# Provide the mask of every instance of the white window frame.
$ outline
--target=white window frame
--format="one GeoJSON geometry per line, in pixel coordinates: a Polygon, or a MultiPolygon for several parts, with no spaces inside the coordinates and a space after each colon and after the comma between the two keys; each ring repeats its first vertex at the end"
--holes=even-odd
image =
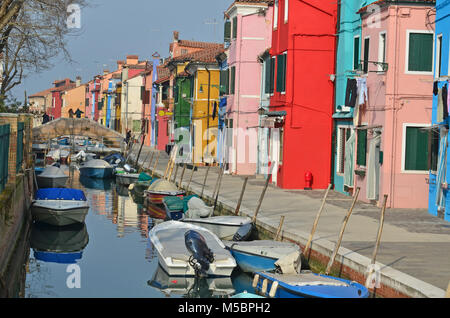
{"type": "Polygon", "coordinates": [[[434,34],[434,31],[424,30],[415,30],[407,29],[406,32],[406,37],[405,68],[405,74],[420,75],[434,75],[435,55],[435,38],[433,35],[433,45],[432,43],[433,50],[432,57],[433,55],[432,66],[432,70],[428,72],[418,71],[410,71],[408,70],[409,62],[409,55],[410,35],[411,33],[432,34],[434,34]]]}
{"type": "Polygon", "coordinates": [[[273,27],[274,31],[275,30],[278,28],[278,24],[279,4],[279,0],[275,0],[274,7],[273,27]]]}
{"type": "Polygon", "coordinates": [[[359,35],[357,35],[353,37],[353,63],[352,61],[353,66],[353,70],[357,70],[355,69],[354,60],[356,51],[358,51],[358,65],[360,65],[361,55],[361,47],[362,49],[361,36],[359,35]],[[357,49],[355,46],[355,39],[358,38],[359,40],[359,46],[357,49]]]}
{"type": "MultiPolygon", "coordinates": [[[[382,63],[386,63],[387,57],[387,32],[385,31],[383,31],[379,33],[378,53],[378,62],[382,63]],[[383,37],[384,35],[384,46],[380,45],[382,44],[383,37]],[[383,59],[384,57],[384,61],[383,59]]],[[[382,65],[378,65],[378,72],[386,72],[383,68],[383,66],[382,65]]]]}
{"type": "Polygon", "coordinates": [[[406,131],[408,127],[418,127],[416,128],[425,127],[429,127],[432,125],[429,123],[403,123],[402,145],[402,149],[401,168],[401,173],[404,174],[414,174],[427,175],[429,174],[429,170],[405,170],[406,156],[406,131]]]}
{"type": "Polygon", "coordinates": [[[289,0],[284,0],[284,23],[286,24],[288,22],[289,8],[289,0]]]}
{"type": "Polygon", "coordinates": [[[344,171],[340,172],[340,168],[343,163],[345,164],[345,148],[343,154],[341,153],[342,145],[342,130],[343,130],[345,135],[345,133],[347,129],[351,129],[353,127],[350,125],[337,125],[337,147],[336,154],[337,158],[336,163],[336,174],[339,176],[344,176],[345,172],[345,165],[344,167],[344,171]],[[341,161],[342,157],[343,155],[344,161],[344,162],[341,161]]]}
{"type": "Polygon", "coordinates": [[[442,55],[439,55],[439,52],[442,52],[443,36],[442,32],[441,34],[437,35],[436,36],[436,50],[435,57],[436,55],[435,68],[435,78],[439,78],[441,75],[441,67],[439,67],[439,64],[442,64],[442,55]]]}

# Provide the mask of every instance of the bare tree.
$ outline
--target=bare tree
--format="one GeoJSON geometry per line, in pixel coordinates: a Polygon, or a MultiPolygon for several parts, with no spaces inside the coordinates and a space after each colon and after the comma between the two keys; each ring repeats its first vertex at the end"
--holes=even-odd
{"type": "Polygon", "coordinates": [[[73,12],[69,10],[75,3],[80,9],[86,6],[85,0],[0,0],[0,52],[3,64],[2,79],[0,87],[0,99],[4,99],[8,91],[20,83],[26,74],[30,72],[39,72],[51,67],[51,59],[61,54],[67,61],[71,60],[67,47],[67,37],[81,32],[76,28],[67,27],[73,12]]]}

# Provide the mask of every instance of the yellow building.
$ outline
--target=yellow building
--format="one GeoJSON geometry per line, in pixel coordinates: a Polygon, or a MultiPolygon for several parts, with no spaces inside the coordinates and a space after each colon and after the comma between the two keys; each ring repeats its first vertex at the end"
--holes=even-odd
{"type": "Polygon", "coordinates": [[[194,163],[199,165],[207,163],[212,164],[216,162],[217,152],[218,120],[218,114],[220,78],[220,68],[215,58],[219,53],[223,52],[223,49],[214,48],[202,51],[197,53],[196,59],[188,63],[184,69],[187,74],[193,77],[191,124],[190,130],[191,134],[192,158],[194,163]]]}
{"type": "Polygon", "coordinates": [[[81,111],[80,117],[84,119],[86,111],[85,109],[86,99],[86,84],[81,84],[81,79],[77,79],[77,86],[62,93],[62,111],[61,116],[64,118],[69,118],[71,117],[70,113],[73,113],[72,117],[76,117],[77,110],[81,111]]]}

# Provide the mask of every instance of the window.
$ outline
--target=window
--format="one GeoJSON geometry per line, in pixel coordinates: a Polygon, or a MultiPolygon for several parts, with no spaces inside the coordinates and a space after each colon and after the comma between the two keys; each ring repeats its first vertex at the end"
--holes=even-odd
{"type": "Polygon", "coordinates": [[[429,151],[428,166],[429,170],[436,172],[438,169],[438,162],[440,143],[440,135],[439,131],[431,130],[428,135],[429,141],[429,151]]]}
{"type": "Polygon", "coordinates": [[[404,163],[403,168],[404,171],[428,171],[429,157],[429,137],[428,132],[420,128],[424,127],[413,125],[405,125],[404,132],[404,155],[403,159],[404,163]]]}
{"type": "Polygon", "coordinates": [[[288,22],[288,18],[289,4],[289,0],[285,0],[284,3],[284,23],[287,23],[288,22]]]}
{"type": "Polygon", "coordinates": [[[173,88],[174,103],[178,103],[179,101],[179,90],[178,83],[174,85],[173,88]]]}
{"type": "MultiPolygon", "coordinates": [[[[379,53],[378,62],[382,63],[386,63],[386,33],[384,32],[379,34],[379,53]]],[[[383,65],[378,65],[378,71],[381,72],[385,71],[385,66],[383,65]]]]}
{"type": "Polygon", "coordinates": [[[225,22],[224,29],[224,42],[230,42],[231,38],[231,21],[227,19],[225,22]]]}
{"type": "Polygon", "coordinates": [[[230,94],[232,94],[232,96],[235,92],[235,67],[233,67],[235,66],[231,67],[230,89],[230,94]]]}
{"type": "Polygon", "coordinates": [[[442,62],[442,34],[437,36],[436,53],[436,60],[437,58],[436,65],[436,78],[440,77],[441,76],[442,62]]]}
{"type": "Polygon", "coordinates": [[[407,38],[407,72],[415,72],[428,73],[432,72],[433,68],[433,33],[424,31],[422,32],[409,32],[409,36],[407,38]]]}
{"type": "Polygon", "coordinates": [[[272,57],[270,61],[270,84],[269,88],[270,94],[273,94],[274,92],[274,85],[275,67],[275,57],[272,57]]]}
{"type": "Polygon", "coordinates": [[[133,132],[141,132],[141,127],[142,123],[141,120],[133,120],[133,132]]]}
{"type": "Polygon", "coordinates": [[[237,16],[235,16],[232,21],[233,21],[232,25],[233,29],[233,39],[236,39],[237,37],[237,16]]]}
{"type": "Polygon", "coordinates": [[[350,138],[351,134],[351,128],[347,127],[338,127],[337,140],[337,172],[341,174],[343,174],[345,170],[344,168],[345,166],[345,145],[348,139],[350,138]]]}
{"type": "Polygon", "coordinates": [[[363,69],[364,73],[368,73],[368,68],[370,44],[370,38],[368,37],[364,39],[364,54],[363,69]]]}
{"type": "Polygon", "coordinates": [[[264,93],[266,94],[270,94],[271,92],[271,88],[272,76],[271,78],[272,73],[271,62],[272,60],[269,55],[268,57],[265,58],[264,63],[264,93]]]}
{"type": "Polygon", "coordinates": [[[277,84],[276,82],[277,87],[276,88],[277,92],[284,93],[286,88],[286,60],[287,54],[282,54],[277,56],[277,84]]]}
{"type": "Polygon", "coordinates": [[[279,145],[279,164],[282,165],[283,163],[283,156],[284,138],[284,129],[282,128],[279,129],[280,133],[279,136],[280,140],[279,145]]]}
{"type": "Polygon", "coordinates": [[[274,29],[277,29],[278,25],[278,13],[279,1],[277,0],[275,0],[274,9],[273,26],[274,29]]]}
{"type": "Polygon", "coordinates": [[[360,38],[359,36],[355,36],[354,38],[353,57],[353,68],[354,70],[358,70],[360,67],[360,38]]]}
{"type": "Polygon", "coordinates": [[[367,130],[365,129],[358,129],[357,132],[357,162],[356,160],[357,165],[362,166],[366,166],[367,154],[367,130]]]}
{"type": "Polygon", "coordinates": [[[186,49],[181,49],[181,54],[183,55],[188,53],[188,50],[186,49]]]}
{"type": "Polygon", "coordinates": [[[229,69],[225,69],[227,70],[221,70],[220,73],[220,96],[227,95],[229,94],[229,69]]]}

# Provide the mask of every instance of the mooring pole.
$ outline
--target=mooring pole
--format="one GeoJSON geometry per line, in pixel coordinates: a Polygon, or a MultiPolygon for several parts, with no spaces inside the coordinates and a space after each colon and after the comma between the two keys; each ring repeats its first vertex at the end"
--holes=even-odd
{"type": "Polygon", "coordinates": [[[182,189],[182,184],[186,168],[187,164],[186,166],[186,163],[184,163],[182,172],[180,177],[180,181],[178,187],[180,189],[182,189]]]}
{"type": "Polygon", "coordinates": [[[285,216],[283,216],[285,215],[281,216],[279,226],[274,240],[277,241],[278,241],[280,236],[282,227],[284,222],[285,216]]]}
{"type": "Polygon", "coordinates": [[[341,228],[337,243],[336,242],[335,248],[327,266],[325,273],[327,276],[330,272],[335,259],[338,251],[340,247],[345,229],[345,228],[350,217],[357,200],[360,190],[359,186],[356,190],[352,204],[347,214],[344,218],[341,228]]]}
{"type": "Polygon", "coordinates": [[[445,298],[450,298],[450,281],[447,289],[445,298]]]}
{"type": "Polygon", "coordinates": [[[307,243],[305,246],[303,253],[306,256],[309,249],[314,235],[318,224],[318,222],[324,207],[330,190],[332,186],[332,184],[331,183],[328,187],[326,192],[323,198],[322,203],[318,212],[315,219],[309,238],[307,243]]]}
{"type": "Polygon", "coordinates": [[[244,181],[241,192],[238,202],[238,203],[235,210],[235,215],[237,215],[239,214],[240,208],[243,198],[246,187],[249,177],[247,176],[244,181]]]}
{"type": "Polygon", "coordinates": [[[271,175],[268,175],[268,176],[265,183],[263,190],[259,199],[258,204],[253,217],[252,222],[255,223],[256,221],[256,219],[262,204],[266,191],[269,184],[269,182],[271,175]]]}
{"type": "Polygon", "coordinates": [[[209,171],[211,167],[212,166],[208,166],[205,176],[202,189],[200,197],[204,198],[203,197],[204,189],[205,188],[208,175],[209,171]]]}
{"type": "Polygon", "coordinates": [[[219,177],[217,192],[215,194],[215,199],[214,204],[213,211],[216,209],[219,195],[221,185],[224,173],[224,169],[222,168],[220,171],[220,179],[219,177]]]}
{"type": "Polygon", "coordinates": [[[153,168],[151,176],[153,179],[154,173],[155,169],[156,170],[160,155],[160,151],[158,151],[157,156],[154,167],[153,168]]]}
{"type": "Polygon", "coordinates": [[[372,283],[372,275],[375,269],[373,265],[375,265],[376,261],[376,258],[381,240],[381,238],[384,222],[385,213],[388,196],[386,193],[384,196],[383,202],[380,219],[379,227],[378,231],[375,245],[370,265],[367,271],[366,287],[369,288],[369,287],[372,283]]]}
{"type": "Polygon", "coordinates": [[[192,170],[188,184],[186,188],[186,194],[189,191],[190,185],[192,181],[195,170],[195,167],[193,163],[192,166],[192,170]]]}

